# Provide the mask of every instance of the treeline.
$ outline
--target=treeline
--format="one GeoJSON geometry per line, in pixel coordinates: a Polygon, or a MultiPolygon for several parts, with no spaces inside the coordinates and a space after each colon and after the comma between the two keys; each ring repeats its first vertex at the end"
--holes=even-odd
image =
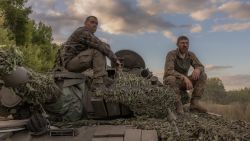
{"type": "Polygon", "coordinates": [[[19,48],[23,52],[25,65],[35,70],[35,71],[44,72],[49,71],[53,68],[55,56],[56,50],[57,52],[58,46],[52,43],[53,40],[52,35],[52,27],[48,26],[41,22],[37,23],[33,20],[28,17],[32,12],[31,7],[25,7],[26,0],[1,0],[0,3],[0,47],[7,46],[15,46],[19,48]]]}
{"type": "Polygon", "coordinates": [[[205,93],[203,99],[203,104],[207,106],[208,111],[219,114],[228,119],[233,120],[244,120],[250,122],[250,88],[245,88],[238,90],[225,91],[224,85],[223,85],[222,81],[218,78],[209,78],[206,85],[205,93]]]}
{"type": "Polygon", "coordinates": [[[222,82],[219,78],[209,78],[206,85],[205,92],[204,97],[203,95],[203,100],[219,104],[228,104],[236,102],[238,102],[242,104],[249,103],[250,101],[250,86],[249,88],[245,88],[238,90],[236,90],[226,91],[222,82]]]}

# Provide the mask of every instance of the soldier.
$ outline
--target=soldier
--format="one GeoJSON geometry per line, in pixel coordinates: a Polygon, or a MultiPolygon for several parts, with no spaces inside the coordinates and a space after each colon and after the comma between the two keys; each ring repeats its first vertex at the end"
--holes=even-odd
{"type": "Polygon", "coordinates": [[[177,49],[169,52],[166,57],[165,63],[165,67],[163,80],[165,85],[169,85],[174,88],[176,95],[177,99],[176,104],[176,112],[180,114],[184,113],[183,107],[181,99],[181,91],[184,91],[193,89],[192,97],[190,103],[190,111],[194,110],[200,112],[207,112],[206,108],[205,108],[198,103],[200,99],[203,94],[206,80],[207,79],[207,75],[205,74],[204,67],[192,51],[188,51],[189,47],[189,41],[188,37],[184,36],[180,36],[177,40],[177,49]],[[187,76],[190,67],[191,65],[194,69],[191,75],[192,76],[187,76]]]}
{"type": "Polygon", "coordinates": [[[104,82],[107,78],[106,63],[106,56],[113,62],[118,66],[122,65],[116,56],[112,51],[110,48],[109,44],[106,43],[97,38],[94,34],[96,32],[98,24],[98,19],[94,16],[90,16],[86,18],[86,19],[83,27],[80,27],[74,31],[72,35],[68,38],[67,42],[63,45],[62,49],[58,50],[61,52],[59,54],[61,61],[57,61],[57,64],[56,71],[68,70],[67,71],[80,73],[90,68],[94,69],[93,70],[93,77],[92,88],[95,88],[94,89],[98,87],[103,86],[104,82]]]}

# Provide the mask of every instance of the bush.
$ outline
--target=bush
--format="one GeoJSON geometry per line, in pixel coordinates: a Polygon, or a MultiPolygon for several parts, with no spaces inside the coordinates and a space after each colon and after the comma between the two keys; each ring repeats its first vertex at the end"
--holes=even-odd
{"type": "Polygon", "coordinates": [[[43,72],[51,71],[52,70],[54,65],[55,55],[57,50],[57,46],[55,45],[27,45],[29,46],[21,47],[21,51],[23,52],[24,56],[24,64],[30,68],[36,71],[43,72]]]}

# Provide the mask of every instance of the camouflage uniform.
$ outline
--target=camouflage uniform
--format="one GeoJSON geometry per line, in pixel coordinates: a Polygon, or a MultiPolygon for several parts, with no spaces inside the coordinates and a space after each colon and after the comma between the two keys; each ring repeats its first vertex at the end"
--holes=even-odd
{"type": "MultiPolygon", "coordinates": [[[[84,27],[78,27],[68,39],[66,43],[62,45],[57,54],[56,59],[55,70],[56,74],[62,74],[65,72],[69,73],[74,72],[78,74],[90,68],[94,69],[93,70],[93,78],[92,85],[103,84],[104,79],[107,75],[106,66],[106,55],[111,61],[115,62],[117,61],[117,57],[111,50],[109,45],[103,42],[97,38],[94,34],[89,31],[84,27]]],[[[68,78],[55,78],[56,82],[62,90],[63,93],[60,98],[58,98],[57,102],[50,105],[47,105],[46,109],[51,115],[55,115],[55,117],[51,116],[52,120],[56,120],[59,116],[58,120],[69,121],[75,121],[87,117],[87,108],[85,100],[84,102],[84,97],[86,98],[88,94],[88,88],[85,83],[85,79],[83,82],[77,82],[84,78],[82,78],[66,77],[68,78]],[[64,85],[68,80],[72,85],[63,86],[59,83],[62,79],[64,85]],[[76,83],[72,83],[72,82],[76,81],[76,83]]]]}
{"type": "Polygon", "coordinates": [[[195,54],[189,51],[183,59],[180,56],[178,49],[172,51],[167,54],[165,62],[165,67],[164,76],[163,78],[164,84],[169,85],[174,88],[177,95],[177,99],[181,99],[181,93],[186,90],[184,80],[184,76],[188,77],[191,81],[192,82],[194,87],[192,95],[192,98],[196,98],[200,99],[204,91],[205,84],[207,77],[204,71],[204,67],[195,55],[195,54]],[[187,76],[190,66],[191,66],[196,69],[197,68],[201,70],[201,72],[200,76],[198,80],[192,80],[191,76],[187,76]]]}
{"type": "Polygon", "coordinates": [[[82,72],[90,68],[93,68],[93,82],[96,83],[103,83],[103,77],[107,75],[106,68],[106,60],[105,56],[107,56],[111,61],[116,62],[117,58],[115,54],[113,53],[108,44],[103,42],[99,39],[92,33],[89,31],[84,27],[80,27],[74,31],[67,41],[60,50],[59,57],[58,55],[57,59],[60,58],[61,59],[57,61],[57,67],[64,68],[69,71],[74,72],[82,72]]]}

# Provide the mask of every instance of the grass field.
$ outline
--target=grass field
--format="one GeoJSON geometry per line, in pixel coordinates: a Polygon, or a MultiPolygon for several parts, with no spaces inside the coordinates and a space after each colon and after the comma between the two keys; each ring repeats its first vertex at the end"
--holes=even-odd
{"type": "Polygon", "coordinates": [[[202,102],[207,108],[209,112],[211,112],[222,115],[224,117],[227,119],[236,120],[244,120],[250,122],[250,103],[243,103],[237,102],[231,103],[227,105],[217,104],[210,102],[202,102]]]}

